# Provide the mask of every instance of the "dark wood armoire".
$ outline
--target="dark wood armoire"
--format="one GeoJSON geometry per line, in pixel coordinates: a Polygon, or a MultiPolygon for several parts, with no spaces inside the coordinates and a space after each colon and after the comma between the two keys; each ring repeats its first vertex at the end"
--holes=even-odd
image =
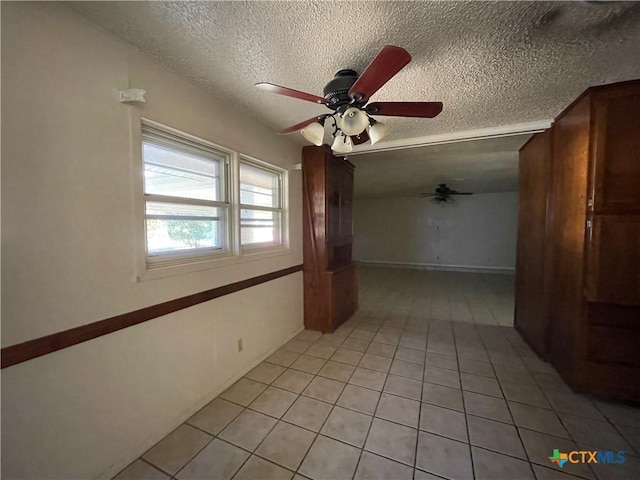
{"type": "Polygon", "coordinates": [[[520,184],[515,326],[536,352],[551,362],[569,385],[578,391],[631,401],[640,400],[640,80],[590,88],[557,117],[551,129],[532,138],[520,151],[520,184]]]}
{"type": "Polygon", "coordinates": [[[345,159],[333,156],[329,146],[308,146],[303,148],[302,157],[303,185],[304,311],[305,328],[326,333],[333,332],[338,326],[354,314],[358,306],[357,272],[355,264],[352,260],[353,228],[352,224],[353,212],[353,182],[354,166],[345,159]]]}

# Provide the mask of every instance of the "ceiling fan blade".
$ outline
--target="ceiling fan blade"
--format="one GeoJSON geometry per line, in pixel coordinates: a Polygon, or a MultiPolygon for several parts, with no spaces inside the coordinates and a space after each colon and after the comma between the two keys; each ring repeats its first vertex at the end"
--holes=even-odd
{"type": "Polygon", "coordinates": [[[355,145],[359,145],[365,143],[370,140],[370,138],[367,131],[365,129],[363,132],[358,135],[351,136],[352,143],[355,145]]]}
{"type": "Polygon", "coordinates": [[[442,102],[376,102],[368,104],[365,109],[368,114],[373,115],[393,116],[404,117],[411,117],[432,118],[438,115],[442,111],[443,107],[442,102]]]}
{"type": "Polygon", "coordinates": [[[303,92],[289,88],[280,86],[273,84],[263,82],[255,84],[255,87],[260,90],[271,93],[287,96],[298,99],[315,103],[324,104],[329,103],[325,98],[315,95],[303,92]]]}
{"type": "Polygon", "coordinates": [[[283,131],[276,133],[279,135],[284,135],[292,133],[302,129],[307,126],[319,120],[325,116],[323,115],[317,116],[298,123],[283,130],[283,131]]]}
{"type": "Polygon", "coordinates": [[[450,195],[471,195],[474,193],[470,192],[458,192],[454,190],[452,190],[448,192],[450,195]]]}
{"type": "Polygon", "coordinates": [[[394,46],[385,46],[369,65],[352,86],[348,93],[351,98],[360,101],[365,101],[401,70],[405,66],[411,61],[411,57],[409,53],[402,48],[394,46]]]}

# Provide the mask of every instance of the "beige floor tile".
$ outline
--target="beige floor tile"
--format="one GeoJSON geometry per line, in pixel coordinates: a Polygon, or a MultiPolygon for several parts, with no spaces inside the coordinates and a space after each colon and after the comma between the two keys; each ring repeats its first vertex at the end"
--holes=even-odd
{"type": "Polygon", "coordinates": [[[534,406],[546,408],[551,408],[551,406],[547,400],[541,389],[536,386],[519,383],[505,381],[501,381],[500,383],[505,399],[534,406]]]}
{"type": "Polygon", "coordinates": [[[414,480],[440,480],[443,478],[442,477],[434,475],[431,474],[418,469],[415,469],[415,473],[414,480]]]}
{"type": "Polygon", "coordinates": [[[315,480],[351,480],[356,468],[360,454],[360,450],[356,448],[323,436],[318,436],[315,441],[300,468],[300,473],[315,480]]]}
{"type": "MultiPolygon", "coordinates": [[[[577,442],[591,445],[605,449],[619,451],[631,451],[630,445],[616,430],[613,426],[608,423],[567,414],[559,414],[563,424],[571,435],[572,439],[577,442]]],[[[543,433],[555,434],[551,430],[543,433]]],[[[563,427],[561,433],[565,432],[563,427]]],[[[536,418],[539,421],[544,420],[536,418]]],[[[534,430],[543,431],[539,429],[534,430]]],[[[524,425],[525,428],[529,428],[524,425]]]]}
{"type": "Polygon", "coordinates": [[[414,349],[424,351],[426,350],[426,339],[415,338],[411,337],[402,337],[399,342],[399,347],[414,349]]]}
{"type": "Polygon", "coordinates": [[[371,415],[375,412],[380,395],[380,392],[358,386],[347,384],[344,389],[336,404],[350,409],[355,410],[371,415]]]}
{"type": "Polygon", "coordinates": [[[282,347],[282,351],[283,350],[289,351],[301,354],[305,352],[307,349],[313,345],[313,343],[300,340],[292,339],[282,347]]]}
{"type": "Polygon", "coordinates": [[[390,373],[396,375],[405,377],[410,378],[422,381],[424,372],[424,367],[421,363],[409,362],[397,359],[394,359],[390,369],[390,373]]]}
{"type": "Polygon", "coordinates": [[[515,427],[504,423],[470,415],[468,415],[467,420],[471,444],[511,456],[526,459],[525,451],[515,427]]]}
{"type": "Polygon", "coordinates": [[[190,418],[187,423],[211,434],[216,435],[234,419],[244,408],[221,398],[216,398],[210,403],[190,418]]]}
{"type": "MultiPolygon", "coordinates": [[[[513,416],[514,421],[517,426],[564,438],[569,438],[567,432],[561,423],[556,414],[553,410],[545,409],[541,408],[509,401],[509,407],[513,416]]],[[[580,420],[584,420],[580,416],[580,420]]]]}
{"type": "Polygon", "coordinates": [[[365,446],[365,450],[391,459],[410,466],[414,466],[417,435],[417,430],[380,419],[374,418],[365,446]]]}
{"type": "Polygon", "coordinates": [[[338,348],[344,341],[348,336],[336,333],[331,334],[324,334],[316,343],[319,345],[326,345],[338,348]]]}
{"type": "Polygon", "coordinates": [[[420,415],[419,429],[427,431],[463,442],[468,442],[467,427],[464,414],[454,410],[427,404],[422,404],[420,415]]]}
{"type": "Polygon", "coordinates": [[[220,395],[219,398],[227,400],[240,405],[247,406],[267,388],[267,385],[244,378],[239,380],[220,395]]]}
{"type": "Polygon", "coordinates": [[[464,412],[462,396],[462,391],[458,389],[426,382],[423,383],[422,401],[428,403],[453,409],[464,412]]]}
{"type": "Polygon", "coordinates": [[[364,444],[372,420],[371,416],[336,406],[332,411],[324,424],[320,433],[324,435],[361,448],[364,444]]]}
{"type": "Polygon", "coordinates": [[[420,401],[422,392],[422,382],[420,381],[404,377],[393,375],[388,375],[383,391],[395,395],[420,401]]]}
{"type": "Polygon", "coordinates": [[[283,349],[280,349],[267,358],[265,361],[271,363],[285,367],[290,367],[293,363],[300,355],[300,353],[295,352],[283,349]]]}
{"type": "Polygon", "coordinates": [[[386,333],[379,331],[374,338],[373,341],[380,343],[391,345],[398,345],[400,339],[400,335],[395,334],[391,333],[386,333]]]}
{"type": "Polygon", "coordinates": [[[337,350],[331,358],[331,360],[342,363],[353,365],[357,365],[364,354],[353,350],[343,349],[342,348],[337,350]]]}
{"type": "Polygon", "coordinates": [[[176,477],[181,480],[204,479],[213,479],[228,480],[232,478],[249,456],[249,453],[221,440],[216,438],[209,443],[205,448],[178,473],[176,477]]]}
{"type": "Polygon", "coordinates": [[[372,331],[358,327],[351,333],[349,337],[370,342],[376,334],[372,331]]]}
{"type": "Polygon", "coordinates": [[[405,361],[418,363],[423,364],[425,363],[425,352],[420,350],[411,349],[403,347],[399,347],[396,352],[395,357],[396,359],[405,361]]]}
{"type": "Polygon", "coordinates": [[[296,393],[301,393],[311,381],[314,375],[307,373],[291,369],[287,369],[280,377],[274,381],[273,386],[277,387],[296,393]]]}
{"type": "Polygon", "coordinates": [[[355,480],[413,480],[413,469],[406,465],[387,459],[366,451],[364,451],[361,456],[354,479],[355,480]]]}
{"type": "Polygon", "coordinates": [[[254,455],[253,454],[233,478],[235,480],[289,480],[293,477],[294,473],[254,455]]]}
{"type": "Polygon", "coordinates": [[[367,350],[368,354],[392,358],[394,357],[396,350],[396,346],[374,342],[372,342],[367,350]]]}
{"type": "Polygon", "coordinates": [[[416,467],[422,470],[451,479],[462,480],[473,480],[473,475],[469,450],[469,446],[467,444],[421,431],[419,435],[417,452],[416,467]]]}
{"type": "Polygon", "coordinates": [[[309,348],[304,354],[307,355],[324,359],[328,359],[334,354],[337,349],[333,346],[320,344],[316,343],[309,348]]]}
{"type": "Polygon", "coordinates": [[[386,373],[388,372],[392,362],[391,358],[369,354],[365,354],[361,360],[359,364],[360,367],[380,371],[386,373]]]}
{"type": "Polygon", "coordinates": [[[329,403],[335,403],[344,389],[345,383],[321,377],[315,377],[303,392],[302,395],[314,398],[329,403]]]}
{"type": "Polygon", "coordinates": [[[293,403],[298,395],[288,391],[273,387],[269,387],[249,405],[250,409],[269,415],[273,417],[280,418],[293,403]]]}
{"type": "Polygon", "coordinates": [[[589,399],[583,396],[571,393],[555,392],[551,391],[546,393],[546,396],[554,409],[559,412],[568,413],[579,416],[590,418],[597,420],[605,421],[605,418],[596,407],[594,403],[589,399]]]}
{"type": "Polygon", "coordinates": [[[312,374],[317,374],[327,361],[321,358],[304,355],[301,355],[291,366],[291,368],[297,370],[312,374]]]}
{"type": "Polygon", "coordinates": [[[513,423],[513,422],[506,403],[503,399],[466,391],[464,391],[463,395],[466,413],[507,423],[513,423]]]}
{"type": "Polygon", "coordinates": [[[354,372],[349,381],[350,384],[356,385],[376,390],[381,391],[386,380],[387,375],[384,373],[358,367],[354,372]]]}
{"type": "Polygon", "coordinates": [[[460,373],[460,378],[463,390],[503,398],[502,391],[496,379],[465,373],[460,373]]]}
{"type": "Polygon", "coordinates": [[[361,352],[366,352],[368,348],[370,342],[363,340],[352,338],[348,338],[341,344],[341,348],[361,352]]]}
{"type": "Polygon", "coordinates": [[[279,465],[292,470],[297,470],[313,441],[316,434],[302,428],[282,422],[279,422],[256,450],[256,454],[279,465]]]}
{"type": "Polygon", "coordinates": [[[531,467],[528,462],[479,448],[472,446],[472,453],[475,477],[476,480],[514,479],[523,480],[536,480],[531,467]]]}
{"type": "Polygon", "coordinates": [[[315,431],[319,431],[332,409],[332,405],[324,402],[303,396],[300,396],[287,412],[283,418],[286,421],[307,429],[315,431]]]}
{"type": "Polygon", "coordinates": [[[169,480],[170,477],[164,473],[139,459],[131,464],[116,476],[115,476],[113,480],[169,480]]]}
{"type": "Polygon", "coordinates": [[[424,374],[424,380],[428,382],[459,389],[460,385],[459,373],[456,371],[432,367],[427,363],[424,374]]]}
{"type": "Polygon", "coordinates": [[[247,374],[246,373],[245,377],[250,379],[256,381],[267,384],[271,384],[277,377],[283,373],[285,369],[284,367],[266,362],[263,362],[256,367],[247,374]]]}
{"type": "Polygon", "coordinates": [[[350,365],[332,361],[328,361],[318,373],[318,375],[335,380],[343,382],[347,382],[351,376],[355,369],[355,367],[350,365]]]}
{"type": "Polygon", "coordinates": [[[413,400],[388,394],[389,393],[382,393],[375,415],[376,417],[381,418],[405,425],[414,428],[418,427],[420,407],[420,402],[413,400]]]}
{"type": "Polygon", "coordinates": [[[219,436],[222,439],[246,450],[253,451],[260,443],[277,423],[277,419],[250,410],[246,410],[240,415],[223,430],[219,436]]]}
{"type": "Polygon", "coordinates": [[[173,475],[179,470],[201,450],[206,445],[211,441],[212,437],[190,426],[183,424],[164,438],[142,456],[143,459],[167,473],[173,475]]]}
{"type": "Polygon", "coordinates": [[[309,330],[305,330],[298,334],[295,338],[295,339],[313,343],[320,339],[322,337],[322,333],[320,332],[309,330]]]}
{"type": "Polygon", "coordinates": [[[469,373],[477,375],[495,378],[495,374],[493,370],[493,366],[489,362],[485,362],[474,359],[459,357],[459,370],[462,372],[469,373]]]}

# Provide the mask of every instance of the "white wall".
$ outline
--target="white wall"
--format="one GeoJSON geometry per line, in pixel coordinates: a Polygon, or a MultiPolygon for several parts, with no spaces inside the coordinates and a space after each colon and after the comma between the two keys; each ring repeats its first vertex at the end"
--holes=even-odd
{"type": "Polygon", "coordinates": [[[454,203],[438,205],[425,198],[356,198],[354,205],[354,257],[357,261],[410,266],[418,268],[438,268],[456,270],[507,272],[511,273],[515,268],[515,260],[517,229],[517,191],[456,197],[454,203]]]}
{"type": "MultiPolygon", "coordinates": [[[[136,200],[140,187],[138,127],[142,116],[285,168],[299,161],[299,148],[165,69],[130,46],[110,36],[59,3],[2,2],[2,347],[8,346],[237,281],[302,263],[301,226],[301,180],[299,172],[290,173],[290,252],[244,263],[141,282],[137,281],[136,200]],[[132,87],[147,89],[147,104],[130,106],[117,102],[117,91],[132,87]]],[[[302,328],[302,274],[297,273],[2,370],[2,478],[108,478],[136,457],[302,328]],[[244,352],[235,352],[236,339],[244,338],[244,352]]]]}

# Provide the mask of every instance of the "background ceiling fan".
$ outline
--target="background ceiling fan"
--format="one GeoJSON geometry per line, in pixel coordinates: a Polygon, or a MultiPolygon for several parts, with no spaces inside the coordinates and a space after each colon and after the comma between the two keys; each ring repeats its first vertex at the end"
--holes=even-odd
{"type": "Polygon", "coordinates": [[[437,186],[434,193],[421,193],[420,196],[424,198],[429,197],[433,197],[431,202],[438,203],[447,203],[455,201],[451,196],[458,195],[471,195],[474,193],[468,192],[460,192],[451,189],[444,183],[437,186]]]}
{"type": "Polygon", "coordinates": [[[334,112],[311,117],[278,133],[287,134],[300,130],[305,139],[318,146],[322,145],[324,136],[324,123],[328,117],[333,121],[333,137],[332,150],[337,153],[348,153],[353,150],[353,146],[370,140],[373,145],[388,132],[388,126],[374,119],[370,115],[431,118],[437,116],[442,110],[442,102],[378,102],[368,103],[371,96],[377,91],[411,61],[411,57],[407,51],[398,46],[385,46],[373,60],[361,75],[350,69],[338,71],[333,79],[326,84],[323,97],[268,83],[256,83],[257,89],[324,105],[334,112]]]}

